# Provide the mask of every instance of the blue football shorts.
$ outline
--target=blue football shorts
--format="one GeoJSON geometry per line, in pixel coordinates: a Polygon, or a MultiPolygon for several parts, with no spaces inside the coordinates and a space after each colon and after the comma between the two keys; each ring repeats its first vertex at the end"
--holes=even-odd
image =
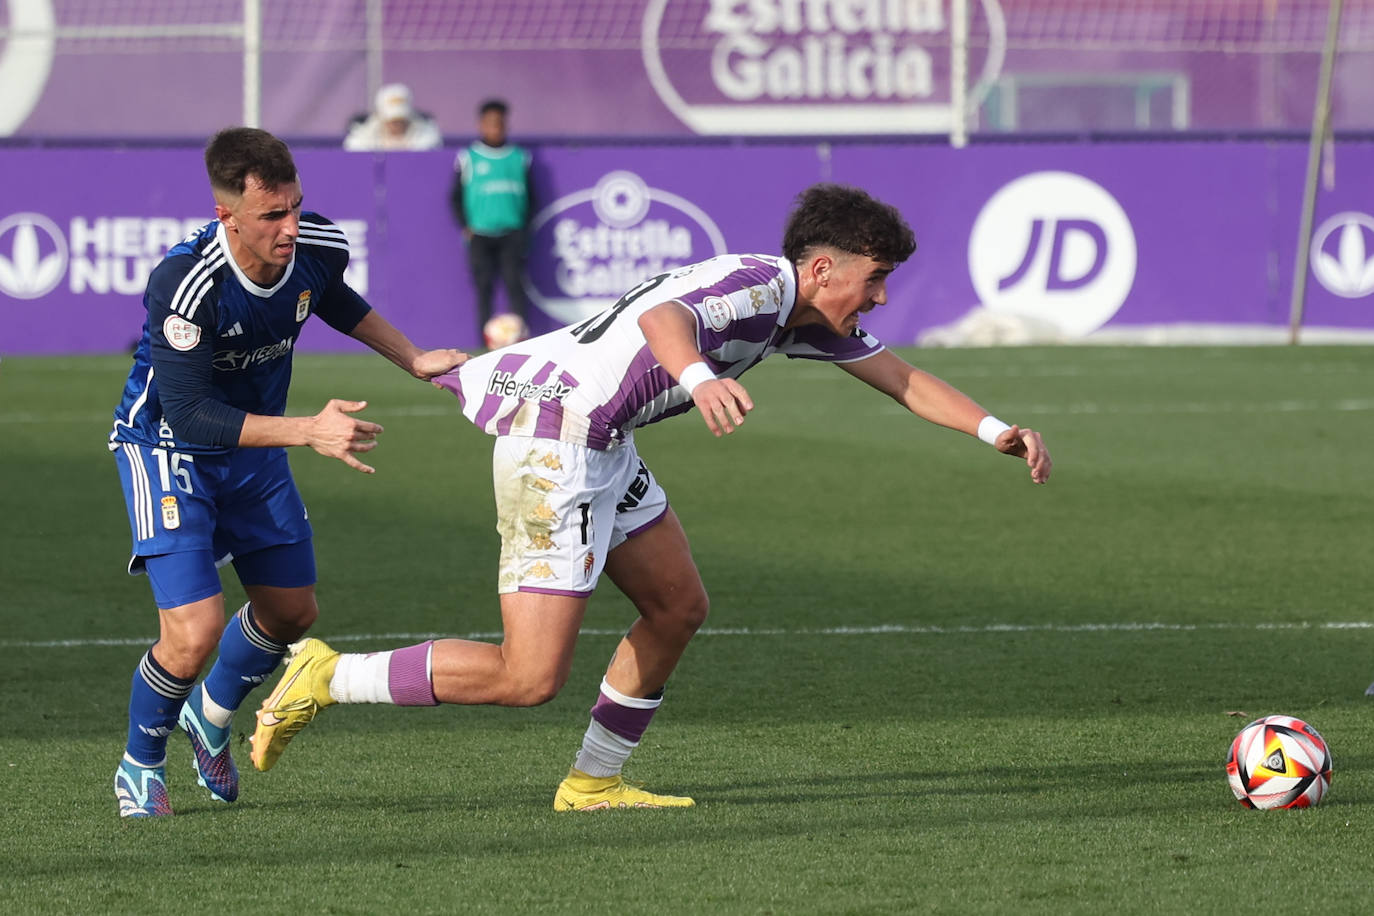
{"type": "Polygon", "coordinates": [[[148,573],[159,608],[177,607],[221,592],[217,569],[232,561],[242,584],[295,588],[314,584],[316,576],[311,528],[304,505],[290,472],[285,448],[246,448],[215,455],[193,454],[118,442],[115,453],[133,538],[132,556],[128,567],[130,574],[148,573]]]}

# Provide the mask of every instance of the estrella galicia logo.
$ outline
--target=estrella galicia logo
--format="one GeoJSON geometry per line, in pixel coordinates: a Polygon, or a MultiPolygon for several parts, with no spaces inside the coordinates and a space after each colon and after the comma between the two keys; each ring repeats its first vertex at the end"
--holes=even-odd
{"type": "Polygon", "coordinates": [[[61,230],[49,219],[37,213],[17,213],[0,220],[0,292],[17,299],[32,299],[39,298],[54,290],[65,274],[69,256],[67,242],[61,230]]]}
{"type": "Polygon", "coordinates": [[[1348,211],[1339,213],[1325,221],[1314,233],[1310,249],[1310,260],[1313,273],[1322,286],[1335,295],[1352,299],[1364,297],[1374,292],[1374,217],[1361,212],[1348,211]]]}
{"type": "Polygon", "coordinates": [[[602,311],[630,289],[650,277],[727,252],[723,235],[713,220],[695,204],[673,193],[649,187],[639,175],[628,171],[613,171],[600,178],[594,187],[573,192],[558,199],[538,213],[531,222],[532,269],[524,284],[531,301],[561,324],[572,323],[602,311]]]}
{"type": "Polygon", "coordinates": [[[1124,210],[1112,195],[1095,182],[1074,173],[1049,171],[1033,173],[1017,178],[996,192],[980,210],[969,240],[969,271],[981,304],[992,311],[1015,314],[1050,322],[1069,335],[1086,335],[1101,327],[1122,307],[1133,285],[1138,260],[1134,231],[1124,210]]]}
{"type": "MultiPolygon", "coordinates": [[[[872,0],[830,3],[793,0],[646,0],[641,35],[642,59],[651,86],[670,111],[698,134],[854,134],[946,132],[954,124],[946,55],[951,41],[951,0],[872,0]]],[[[978,77],[967,102],[970,110],[976,108],[1000,74],[1006,50],[1006,22],[999,0],[980,0],[968,4],[973,48],[982,55],[971,68],[978,77]]]]}

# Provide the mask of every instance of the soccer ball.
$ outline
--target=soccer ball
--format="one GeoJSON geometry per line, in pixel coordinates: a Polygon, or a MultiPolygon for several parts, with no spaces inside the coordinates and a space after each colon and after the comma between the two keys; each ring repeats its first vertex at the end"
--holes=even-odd
{"type": "Polygon", "coordinates": [[[528,327],[520,316],[504,312],[489,319],[483,326],[483,335],[485,346],[490,350],[502,348],[527,339],[529,335],[528,327]]]}
{"type": "Polygon", "coordinates": [[[1230,786],[1237,799],[1246,807],[1262,809],[1311,807],[1319,803],[1328,789],[1332,771],[1332,759],[1328,746],[1320,734],[1304,721],[1287,716],[1275,715],[1259,719],[1244,727],[1232,742],[1226,766],[1230,786]]]}

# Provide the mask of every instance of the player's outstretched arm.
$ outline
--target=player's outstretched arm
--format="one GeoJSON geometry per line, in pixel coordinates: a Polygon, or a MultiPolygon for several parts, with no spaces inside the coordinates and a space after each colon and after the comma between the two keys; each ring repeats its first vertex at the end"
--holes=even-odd
{"type": "Polygon", "coordinates": [[[467,360],[468,356],[458,349],[422,350],[374,309],[368,312],[349,333],[354,337],[418,379],[429,379],[454,369],[467,360]]]}
{"type": "Polygon", "coordinates": [[[745,416],[755,406],[745,389],[736,379],[716,377],[697,347],[696,320],[686,307],[674,300],[656,305],[641,315],[638,322],[654,355],[662,367],[687,390],[711,432],[718,437],[732,432],[742,424],[745,416]]]}
{"type": "Polygon", "coordinates": [[[914,414],[928,421],[982,438],[1002,452],[1026,459],[1034,483],[1043,483],[1048,480],[1052,462],[1039,432],[1016,426],[1006,427],[965,394],[942,380],[911,365],[890,351],[885,350],[866,359],[840,364],[843,369],[873,387],[891,396],[914,414]]]}
{"type": "Polygon", "coordinates": [[[322,455],[340,460],[355,469],[368,474],[375,473],[375,469],[359,461],[353,454],[367,452],[376,447],[377,437],[384,429],[381,425],[351,416],[367,407],[367,402],[331,399],[319,413],[311,417],[280,417],[249,414],[245,419],[238,443],[239,447],[308,446],[322,455]]]}

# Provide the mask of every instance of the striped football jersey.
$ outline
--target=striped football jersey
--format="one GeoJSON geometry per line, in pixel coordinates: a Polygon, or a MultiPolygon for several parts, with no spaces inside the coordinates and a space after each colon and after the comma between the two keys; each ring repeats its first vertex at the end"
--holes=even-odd
{"type": "Polygon", "coordinates": [[[797,281],[794,267],[784,258],[762,255],[724,255],[645,280],[604,311],[580,323],[471,359],[460,368],[457,389],[466,416],[487,434],[554,438],[602,450],[616,446],[634,429],[693,408],[692,399],[657,362],[637,321],[644,312],[666,301],[680,302],[696,317],[697,347],[718,377],[736,378],[771,354],[836,362],[858,361],[880,352],[884,345],[864,331],[842,337],[816,325],[785,329],[796,303],[797,281]]]}

